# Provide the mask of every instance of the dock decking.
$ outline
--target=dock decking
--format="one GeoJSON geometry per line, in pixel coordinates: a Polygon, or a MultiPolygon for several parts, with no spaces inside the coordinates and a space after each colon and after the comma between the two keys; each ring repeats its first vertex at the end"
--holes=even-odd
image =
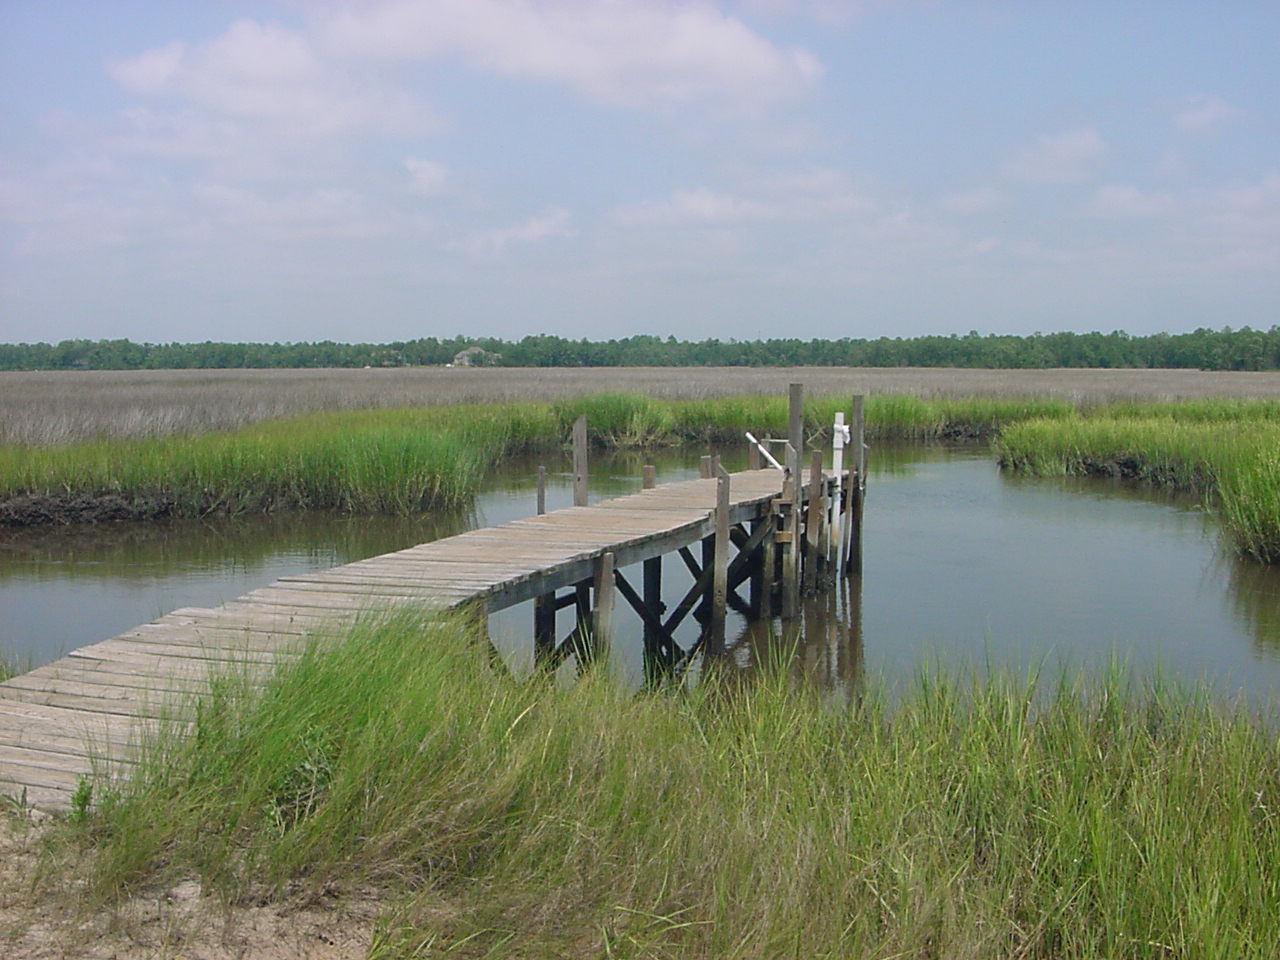
{"type": "MultiPolygon", "coordinates": [[[[81,777],[126,772],[139,736],[181,696],[206,691],[210,676],[232,663],[271,664],[302,638],[324,639],[370,609],[406,603],[451,608],[483,601],[490,613],[524,601],[554,599],[555,590],[572,587],[581,592],[606,562],[608,571],[657,558],[715,536],[717,529],[718,480],[706,479],[672,483],[584,507],[574,507],[463,534],[319,572],[286,577],[216,608],[181,609],[0,684],[0,791],[47,809],[66,808],[81,777]]],[[[728,525],[772,525],[784,484],[783,473],[767,469],[734,473],[729,479],[728,525]]],[[[739,550],[757,549],[764,538],[734,529],[739,550]]],[[[779,542],[799,543],[799,509],[792,532],[779,542]]],[[[791,494],[797,509],[808,485],[801,482],[791,494]]],[[[704,550],[704,568],[709,583],[710,563],[704,550]]],[[[661,623],[645,627],[661,634],[661,623]]]]}

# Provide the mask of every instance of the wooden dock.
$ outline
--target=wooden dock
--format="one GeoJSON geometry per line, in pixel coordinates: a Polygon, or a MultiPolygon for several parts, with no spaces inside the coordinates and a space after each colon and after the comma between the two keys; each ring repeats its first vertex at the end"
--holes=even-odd
{"type": "MultiPolygon", "coordinates": [[[[488,614],[532,600],[534,666],[554,670],[571,657],[582,663],[607,647],[619,598],[633,609],[642,623],[646,670],[658,677],[679,667],[698,651],[710,657],[724,653],[726,608],[756,617],[798,616],[800,593],[843,570],[858,570],[863,459],[844,476],[826,474],[816,453],[807,477],[798,469],[795,447],[788,441],[787,469],[752,469],[730,475],[708,456],[703,463],[703,479],[653,486],[653,468],[645,468],[644,489],[632,495],[554,511],[321,571],[285,577],[216,608],[183,608],[0,684],[0,794],[45,809],[66,809],[81,780],[127,775],[140,740],[157,722],[185,722],[174,709],[197,702],[212,678],[234,667],[268,666],[297,652],[299,645],[339,634],[362,615],[403,605],[432,611],[469,607],[488,614]],[[678,553],[690,577],[683,598],[669,609],[662,601],[663,556],[678,553]],[[674,632],[690,616],[701,624],[697,643],[682,648],[674,632]],[[557,613],[565,609],[573,623],[565,637],[557,635],[557,613]],[[639,565],[639,587],[626,568],[639,565]]],[[[582,420],[575,429],[575,502],[586,502],[586,427],[582,420]]],[[[799,443],[798,415],[793,415],[793,440],[799,443]]]]}
{"type": "MultiPolygon", "coordinates": [[[[44,808],[65,808],[80,779],[125,771],[141,734],[185,694],[199,694],[212,675],[232,664],[271,663],[303,639],[330,636],[367,611],[406,603],[448,609],[481,602],[490,613],[531,599],[549,609],[580,605],[577,629],[563,640],[548,633],[545,612],[537,642],[538,657],[554,664],[573,654],[580,656],[605,641],[615,590],[641,612],[657,660],[670,664],[689,652],[673,649],[670,637],[681,617],[691,614],[715,619],[707,597],[716,580],[714,565],[699,559],[689,547],[715,541],[718,524],[740,548],[734,562],[722,564],[725,595],[753,579],[749,558],[764,555],[784,489],[784,474],[766,469],[664,485],[585,507],[574,507],[463,534],[319,572],[286,577],[214,609],[181,609],[0,684],[0,792],[44,808]],[[685,600],[670,612],[654,602],[653,563],[672,551],[684,554],[694,580],[685,600]],[[632,588],[623,568],[636,564],[648,565],[641,589],[632,588]],[[731,491],[725,515],[716,509],[726,487],[731,491]]],[[[751,605],[767,604],[756,577],[751,605]]]]}

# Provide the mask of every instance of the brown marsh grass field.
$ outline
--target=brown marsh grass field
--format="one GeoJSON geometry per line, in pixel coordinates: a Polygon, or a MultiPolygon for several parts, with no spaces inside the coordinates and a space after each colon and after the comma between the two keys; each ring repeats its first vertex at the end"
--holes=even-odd
{"type": "Polygon", "coordinates": [[[713,396],[785,393],[789,382],[803,383],[810,395],[871,394],[913,394],[924,397],[1012,396],[1064,398],[1081,404],[1134,400],[1174,400],[1207,397],[1280,397],[1280,372],[1220,372],[1181,370],[873,368],[818,367],[786,368],[428,368],[0,372],[0,443],[57,444],[95,438],[154,436],[235,428],[245,424],[314,411],[425,406],[465,403],[544,401],[611,391],[638,392],[665,399],[696,399],[713,396]]]}

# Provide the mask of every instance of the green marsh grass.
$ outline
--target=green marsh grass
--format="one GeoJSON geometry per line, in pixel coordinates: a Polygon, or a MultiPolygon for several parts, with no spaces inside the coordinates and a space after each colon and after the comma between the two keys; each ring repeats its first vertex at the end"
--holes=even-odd
{"type": "Polygon", "coordinates": [[[101,495],[154,498],[168,514],[196,516],[212,512],[237,513],[278,509],[332,508],[354,512],[405,513],[432,506],[461,504],[472,498],[482,478],[498,457],[550,439],[554,424],[545,408],[516,406],[324,413],[261,423],[235,431],[47,447],[0,446],[0,497],[27,494],[48,496],[101,495]]]}
{"type": "MultiPolygon", "coordinates": [[[[562,445],[576,416],[587,413],[593,443],[634,449],[663,444],[743,442],[744,431],[784,436],[787,422],[787,401],[780,397],[724,397],[694,400],[661,400],[637,393],[610,393],[554,403],[522,403],[319,413],[257,423],[236,430],[60,445],[0,445],[0,500],[25,495],[61,498],[114,496],[141,499],[155,515],[199,516],[204,514],[323,508],[359,513],[407,513],[430,507],[462,504],[474,495],[484,475],[501,457],[562,445]]],[[[889,396],[871,398],[867,406],[868,434],[873,438],[901,437],[922,439],[967,432],[987,433],[1004,423],[1030,416],[1066,415],[1071,407],[1061,400],[1032,401],[1006,398],[938,399],[889,396]]],[[[835,411],[849,406],[848,398],[815,398],[806,405],[806,432],[812,440],[827,433],[835,411]]]]}
{"type": "Polygon", "coordinates": [[[135,777],[81,827],[97,846],[94,888],[105,898],[189,877],[231,902],[268,900],[288,890],[378,889],[389,909],[375,939],[374,957],[430,956],[449,948],[462,956],[864,957],[1272,957],[1280,935],[1280,746],[1272,723],[1214,703],[1204,691],[1137,682],[1118,670],[1092,680],[962,679],[927,672],[893,700],[871,688],[850,711],[832,709],[777,668],[752,681],[630,695],[606,674],[590,673],[574,687],[498,673],[466,624],[401,618],[367,624],[333,646],[313,647],[274,674],[259,694],[234,676],[203,703],[192,738],[152,743],[135,777]]]}
{"type": "MultiPolygon", "coordinates": [[[[640,393],[615,392],[558,401],[319,413],[253,424],[239,430],[54,446],[0,445],[0,500],[27,495],[69,498],[114,496],[139,499],[152,514],[189,516],[317,508],[398,514],[470,502],[486,473],[503,457],[562,446],[577,415],[586,414],[593,443],[618,448],[739,442],[748,429],[761,436],[785,437],[788,412],[784,396],[755,396],[660,399],[640,393]]],[[[869,396],[865,409],[869,440],[1001,436],[1001,457],[1007,465],[1039,473],[1115,471],[1208,494],[1220,506],[1225,525],[1239,549],[1261,560],[1280,561],[1280,467],[1273,452],[1280,429],[1280,401],[1201,399],[1175,404],[1126,403],[1078,408],[1065,399],[987,396],[924,398],[902,394],[869,396]]],[[[804,412],[807,442],[823,442],[836,411],[849,409],[849,397],[811,397],[804,412]]]]}
{"type": "MultiPolygon", "coordinates": [[[[659,400],[640,393],[608,393],[559,402],[554,406],[562,433],[567,433],[576,417],[586,413],[592,440],[604,446],[637,446],[686,443],[728,443],[742,440],[747,429],[761,436],[786,437],[790,409],[786,396],[711,397],[697,400],[659,400]]],[[[994,397],[948,398],[927,399],[908,395],[878,395],[867,398],[865,409],[867,436],[871,439],[927,440],[962,435],[990,435],[1004,424],[1034,417],[1066,417],[1074,415],[1075,407],[1065,400],[994,397]]],[[[806,400],[804,418],[807,439],[828,437],[837,410],[850,414],[851,396],[818,396],[806,400]]]]}

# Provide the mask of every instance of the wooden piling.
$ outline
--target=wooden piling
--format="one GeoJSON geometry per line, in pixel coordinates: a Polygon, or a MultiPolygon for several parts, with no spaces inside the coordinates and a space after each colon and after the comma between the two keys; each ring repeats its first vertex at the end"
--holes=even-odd
{"type": "MultiPolygon", "coordinates": [[[[642,597],[645,608],[653,614],[655,618],[660,618],[665,612],[665,606],[662,600],[662,557],[655,557],[643,561],[642,597]]],[[[668,668],[673,665],[668,662],[670,654],[659,624],[645,619],[643,639],[645,652],[664,668],[668,668]]]]}
{"type": "Polygon", "coordinates": [[[708,656],[720,656],[725,653],[726,643],[725,629],[728,586],[730,487],[730,476],[723,468],[717,466],[717,495],[715,513],[715,531],[714,540],[711,618],[706,650],[708,656]]]}
{"type": "Polygon", "coordinates": [[[846,565],[846,576],[862,575],[862,538],[863,504],[865,498],[867,459],[865,440],[865,400],[863,395],[853,395],[853,421],[851,429],[851,467],[856,467],[856,482],[851,483],[849,493],[848,551],[846,565]]]}
{"type": "Polygon", "coordinates": [[[574,506],[588,506],[588,446],[587,417],[584,413],[578,417],[574,424],[572,437],[574,482],[574,506]]]}
{"type": "Polygon", "coordinates": [[[798,465],[803,460],[804,434],[804,415],[803,384],[793,383],[789,385],[789,406],[788,441],[795,450],[798,465]]]}
{"type": "Polygon", "coordinates": [[[713,458],[709,455],[700,456],[699,466],[701,479],[710,479],[713,475],[713,458]]]}
{"type": "Polygon", "coordinates": [[[747,454],[748,470],[759,470],[762,466],[762,459],[759,448],[755,443],[749,443],[747,454]]]}
{"type": "Polygon", "coordinates": [[[772,596],[776,564],[775,555],[775,523],[773,515],[767,515],[753,522],[751,529],[753,537],[765,527],[755,556],[751,559],[750,592],[750,603],[753,618],[768,619],[772,617],[772,596]]]}
{"type": "Polygon", "coordinates": [[[814,450],[811,455],[810,472],[805,528],[803,587],[806,592],[813,592],[817,587],[821,541],[823,479],[822,454],[821,450],[814,450]]]}
{"type": "Polygon", "coordinates": [[[789,442],[786,446],[786,473],[781,500],[782,526],[775,538],[781,546],[782,583],[782,616],[784,620],[794,619],[798,611],[799,584],[797,567],[801,544],[798,536],[800,526],[799,503],[799,484],[797,452],[789,442]]]}
{"type": "Polygon", "coordinates": [[[844,577],[849,575],[848,565],[852,539],[853,515],[853,505],[856,495],[857,473],[856,461],[851,451],[849,464],[845,469],[841,508],[844,513],[841,532],[841,541],[839,545],[841,568],[840,572],[844,577]]]}
{"type": "Polygon", "coordinates": [[[655,465],[647,464],[642,467],[642,489],[652,489],[656,487],[656,469],[655,465]]]}
{"type": "MultiPolygon", "coordinates": [[[[552,592],[535,598],[534,603],[534,666],[541,666],[549,664],[555,652],[556,610],[556,593],[552,592]]],[[[543,516],[546,512],[546,467],[541,465],[537,469],[537,486],[536,513],[543,516]]]]}
{"type": "Polygon", "coordinates": [[[591,596],[592,581],[588,580],[575,584],[572,596],[575,613],[575,627],[572,635],[573,641],[573,650],[578,661],[577,666],[579,671],[583,670],[594,657],[596,650],[594,642],[591,596]]]}
{"type": "Polygon", "coordinates": [[[593,656],[607,655],[611,637],[613,613],[616,595],[614,554],[606,551],[597,562],[593,588],[595,604],[592,614],[592,640],[593,656]]]}

